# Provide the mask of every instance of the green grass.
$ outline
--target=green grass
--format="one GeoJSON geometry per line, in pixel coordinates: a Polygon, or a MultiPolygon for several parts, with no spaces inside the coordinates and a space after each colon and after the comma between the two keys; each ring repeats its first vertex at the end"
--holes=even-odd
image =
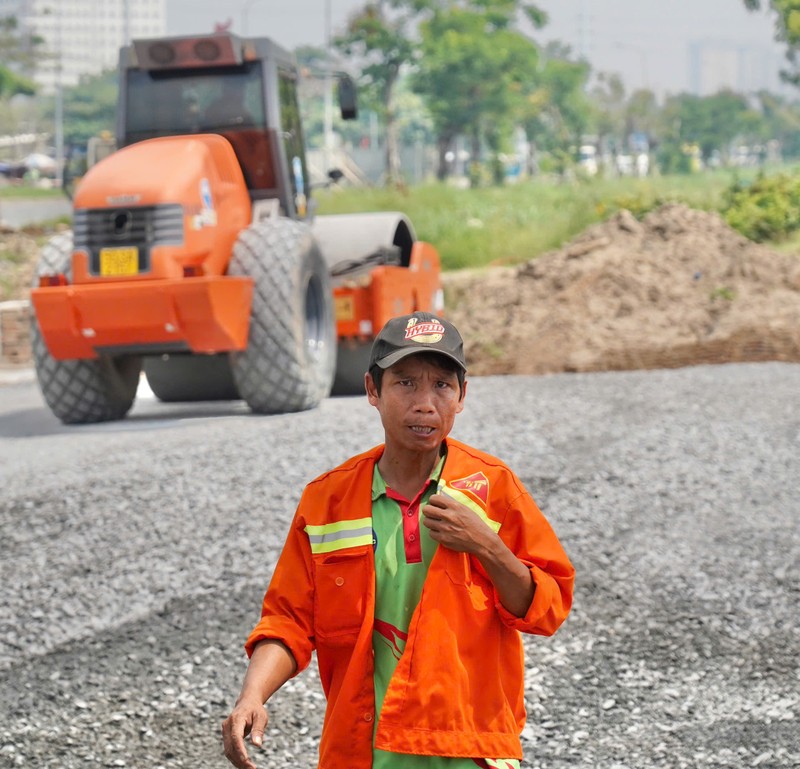
{"type": "Polygon", "coordinates": [[[63,198],[65,193],[59,189],[46,189],[22,185],[8,185],[6,186],[0,186],[0,199],[42,199],[63,198]]]}
{"type": "Polygon", "coordinates": [[[432,184],[401,190],[361,188],[324,190],[316,194],[319,214],[398,210],[407,214],[419,238],[438,247],[444,270],[520,263],[563,245],[592,224],[605,219],[621,208],[628,208],[639,217],[664,202],[683,202],[693,207],[708,210],[717,209],[732,178],[731,173],[711,173],[695,176],[650,177],[645,179],[599,179],[562,183],[540,180],[499,188],[460,189],[444,184],[432,184]]]}
{"type": "MultiPolygon", "coordinates": [[[[378,188],[334,188],[315,193],[319,214],[377,211],[402,211],[409,217],[419,238],[433,244],[438,250],[445,270],[521,263],[568,242],[590,225],[608,218],[621,208],[628,208],[639,218],[664,202],[682,202],[699,209],[718,210],[722,204],[725,191],[735,177],[733,172],[723,171],[686,176],[654,176],[643,179],[597,179],[562,182],[540,179],[500,188],[461,189],[447,184],[429,184],[401,190],[378,188]]],[[[18,187],[0,188],[0,199],[23,196],[53,197],[62,195],[60,191],[18,187]]],[[[800,249],[799,236],[779,246],[786,251],[800,249]]],[[[745,182],[755,176],[755,171],[738,172],[738,177],[745,182]]]]}

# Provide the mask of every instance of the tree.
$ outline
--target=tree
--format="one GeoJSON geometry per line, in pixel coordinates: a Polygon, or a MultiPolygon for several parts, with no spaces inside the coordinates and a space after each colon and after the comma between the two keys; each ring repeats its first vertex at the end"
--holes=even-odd
{"type": "Polygon", "coordinates": [[[594,107],[594,121],[599,145],[609,147],[614,154],[623,150],[625,138],[626,118],[626,96],[624,84],[618,74],[598,73],[596,84],[591,92],[591,97],[594,107]]]}
{"type": "Polygon", "coordinates": [[[659,154],[660,163],[665,171],[684,172],[689,170],[686,147],[696,146],[702,159],[707,162],[716,152],[725,160],[733,139],[750,140],[758,137],[762,127],[761,118],[750,106],[744,97],[729,90],[723,90],[706,98],[686,93],[667,98],[664,108],[664,118],[665,130],[659,154]]]}
{"type": "Polygon", "coordinates": [[[362,80],[368,95],[384,122],[386,130],[386,184],[391,185],[401,182],[400,158],[398,145],[395,100],[395,89],[403,67],[412,63],[415,57],[416,46],[410,38],[411,24],[420,11],[420,4],[412,0],[388,0],[389,11],[384,2],[372,2],[351,18],[346,33],[335,40],[338,49],[349,56],[358,56],[363,59],[362,80]]]}
{"type": "Polygon", "coordinates": [[[436,133],[439,156],[438,178],[446,177],[446,154],[457,134],[465,134],[471,142],[471,182],[476,183],[479,178],[479,160],[483,142],[490,150],[493,180],[502,181],[502,170],[499,159],[500,152],[514,122],[522,114],[527,85],[535,75],[538,62],[538,46],[513,28],[518,14],[522,10],[535,25],[544,23],[545,18],[540,9],[512,0],[465,0],[432,7],[430,16],[420,25],[421,43],[418,66],[412,80],[414,89],[421,95],[431,115],[436,133]]]}
{"type": "Polygon", "coordinates": [[[556,171],[563,172],[572,162],[575,147],[579,146],[591,119],[592,107],[585,90],[590,73],[589,65],[584,61],[572,61],[569,47],[558,44],[550,44],[545,49],[527,97],[523,120],[523,124],[529,139],[533,141],[538,151],[550,154],[556,171]]]}
{"type": "Polygon", "coordinates": [[[31,95],[35,93],[35,83],[20,72],[33,70],[36,60],[36,51],[41,45],[43,39],[24,33],[20,28],[17,18],[13,16],[0,17],[0,61],[4,63],[0,65],[0,99],[6,99],[18,94],[31,95]]]}
{"type": "Polygon", "coordinates": [[[790,102],[783,97],[762,90],[758,95],[759,105],[765,128],[764,134],[766,139],[773,139],[778,142],[783,156],[795,158],[800,157],[800,104],[790,102]]]}
{"type": "Polygon", "coordinates": [[[98,75],[82,77],[78,85],[64,90],[64,108],[65,118],[64,131],[65,141],[74,144],[85,144],[88,139],[105,131],[114,132],[118,90],[118,73],[114,70],[109,70],[98,75]]]}
{"type": "Polygon", "coordinates": [[[36,89],[35,85],[32,81],[17,74],[4,65],[0,65],[0,99],[6,99],[16,95],[33,95],[36,89]]]}
{"type": "MultiPolygon", "coordinates": [[[[800,52],[800,2],[796,0],[769,0],[769,5],[776,15],[776,39],[787,44],[786,57],[790,65],[789,69],[781,71],[781,75],[784,80],[800,87],[800,60],[797,56],[800,52]]],[[[750,10],[760,10],[766,4],[760,0],[744,0],[745,6],[750,10]]]]}
{"type": "Polygon", "coordinates": [[[628,99],[625,110],[625,129],[627,137],[633,132],[645,134],[649,137],[653,137],[658,130],[660,109],[655,93],[648,89],[638,89],[632,93],[628,99]]]}

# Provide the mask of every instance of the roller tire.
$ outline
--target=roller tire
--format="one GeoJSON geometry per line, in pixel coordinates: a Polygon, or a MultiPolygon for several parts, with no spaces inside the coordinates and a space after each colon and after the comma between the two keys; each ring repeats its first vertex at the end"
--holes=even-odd
{"type": "Polygon", "coordinates": [[[335,368],[336,342],[332,287],[327,267],[308,226],[286,218],[272,218],[252,225],[242,232],[235,246],[227,274],[253,277],[254,289],[247,349],[230,355],[233,377],[240,395],[255,413],[287,413],[315,408],[330,392],[335,368]]]}
{"type": "Polygon", "coordinates": [[[365,395],[364,374],[367,372],[370,354],[372,347],[372,341],[353,343],[347,340],[339,343],[337,355],[336,373],[332,390],[332,394],[337,396],[354,395],[365,395]]]}
{"type": "MultiPolygon", "coordinates": [[[[58,360],[51,356],[43,339],[35,313],[31,315],[31,342],[38,383],[46,404],[57,418],[65,424],[93,423],[121,419],[127,414],[134,402],[141,372],[141,358],[137,356],[103,357],[91,360],[58,360]]],[[[58,234],[46,244],[42,250],[36,272],[37,282],[39,275],[59,272],[71,277],[72,232],[58,234]]]]}
{"type": "Polygon", "coordinates": [[[211,355],[172,354],[161,356],[144,358],[144,370],[150,388],[156,397],[163,402],[214,401],[239,399],[239,394],[233,379],[228,354],[211,355]]]}

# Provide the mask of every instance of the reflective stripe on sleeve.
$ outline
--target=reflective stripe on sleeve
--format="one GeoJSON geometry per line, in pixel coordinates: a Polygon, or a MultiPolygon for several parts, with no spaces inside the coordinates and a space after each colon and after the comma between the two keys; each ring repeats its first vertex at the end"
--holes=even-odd
{"type": "Polygon", "coordinates": [[[371,517],[342,521],[334,523],[318,525],[306,525],[305,529],[313,554],[325,553],[363,545],[372,544],[373,538],[371,517]]]}
{"type": "Polygon", "coordinates": [[[438,485],[437,492],[449,496],[473,510],[496,534],[501,527],[500,523],[490,518],[482,507],[472,498],[463,492],[448,485],[445,480],[440,480],[438,485]]]}

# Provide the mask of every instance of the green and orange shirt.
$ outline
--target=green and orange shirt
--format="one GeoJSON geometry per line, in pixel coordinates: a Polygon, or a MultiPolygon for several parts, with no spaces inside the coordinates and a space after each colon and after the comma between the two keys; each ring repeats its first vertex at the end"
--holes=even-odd
{"type": "MultiPolygon", "coordinates": [[[[410,501],[386,486],[376,463],[374,468],[372,488],[372,517],[376,588],[375,612],[373,634],[375,709],[379,715],[389,682],[403,653],[412,615],[418,603],[429,566],[438,545],[431,537],[429,530],[422,522],[421,509],[436,491],[444,462],[443,456],[435,467],[428,481],[410,501]]],[[[401,754],[384,751],[373,747],[373,769],[395,769],[402,765],[403,769],[473,769],[477,766],[504,769],[519,769],[520,763],[515,759],[480,759],[401,754]]]]}

